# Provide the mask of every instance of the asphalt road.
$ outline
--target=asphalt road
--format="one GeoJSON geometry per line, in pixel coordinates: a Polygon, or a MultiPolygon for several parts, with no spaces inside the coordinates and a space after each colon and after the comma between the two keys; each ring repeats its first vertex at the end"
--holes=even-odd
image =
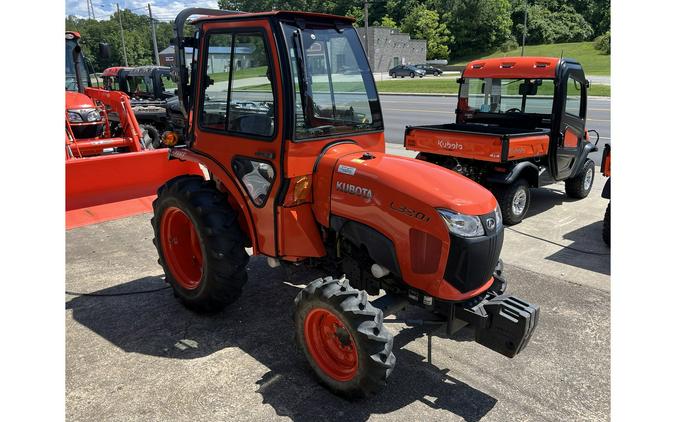
{"type": "MultiPolygon", "coordinates": [[[[457,103],[456,96],[449,97],[431,96],[412,96],[380,94],[384,118],[386,141],[390,143],[403,144],[405,127],[409,125],[421,125],[451,123],[455,121],[454,111],[457,103]]],[[[601,137],[598,146],[599,150],[589,157],[594,160],[596,165],[600,164],[603,145],[610,142],[611,137],[610,126],[610,99],[591,98],[589,101],[587,121],[587,128],[597,130],[601,137]]]]}

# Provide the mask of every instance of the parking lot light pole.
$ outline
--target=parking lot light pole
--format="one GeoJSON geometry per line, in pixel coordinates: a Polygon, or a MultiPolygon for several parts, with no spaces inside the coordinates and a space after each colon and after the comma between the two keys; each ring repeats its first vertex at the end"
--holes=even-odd
{"type": "Polygon", "coordinates": [[[116,3],[117,9],[117,13],[118,15],[120,28],[122,45],[124,62],[126,67],[128,67],[128,63],[125,45],[125,41],[124,36],[122,21],[121,13],[119,7],[119,3],[116,3]]]}
{"type": "Polygon", "coordinates": [[[524,52],[526,40],[527,26],[527,0],[525,0],[524,19],[524,25],[522,37],[521,54],[521,56],[524,56],[524,52]]]}

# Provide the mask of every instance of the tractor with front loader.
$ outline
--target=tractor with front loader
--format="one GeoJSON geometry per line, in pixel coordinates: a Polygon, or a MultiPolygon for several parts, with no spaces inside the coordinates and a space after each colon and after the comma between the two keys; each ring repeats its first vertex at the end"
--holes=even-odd
{"type": "Polygon", "coordinates": [[[248,13],[186,8],[175,20],[176,77],[179,103],[187,125],[179,136],[186,144],[169,148],[171,159],[202,164],[210,176],[185,175],[170,179],[158,191],[152,224],[159,261],[174,292],[182,304],[195,311],[215,312],[236,301],[247,281],[248,247],[257,255],[265,256],[270,267],[309,264],[323,268],[331,275],[312,281],[297,294],[294,306],[295,338],[320,382],[334,392],[347,397],[368,396],[384,386],[396,363],[393,342],[385,317],[409,306],[427,309],[430,321],[441,325],[450,336],[467,325],[473,329],[475,341],[509,358],[523,351],[538,324],[539,307],[507,293],[500,258],[504,232],[500,208],[492,193],[468,178],[432,163],[385,153],[382,111],[369,64],[351,18],[314,13],[277,11],[248,13]],[[194,15],[195,36],[183,35],[188,18],[194,15]],[[253,54],[238,62],[235,52],[245,49],[253,54]],[[185,48],[195,48],[190,63],[186,63],[185,48]],[[376,301],[368,298],[385,292],[376,301]]]}
{"type": "Polygon", "coordinates": [[[466,176],[490,189],[499,201],[505,224],[518,224],[526,215],[531,203],[530,190],[564,180],[567,197],[579,199],[585,198],[590,192],[594,178],[595,164],[587,155],[597,150],[598,132],[586,130],[587,90],[589,85],[581,65],[573,59],[542,57],[507,57],[476,60],[468,63],[458,81],[459,89],[455,123],[406,127],[404,143],[406,149],[419,152],[416,158],[446,167],[466,176]],[[596,132],[596,143],[590,143],[588,132],[596,132]]]}
{"type": "MultiPolygon", "coordinates": [[[[133,113],[129,98],[126,94],[92,87],[89,68],[81,49],[79,33],[68,31],[65,35],[65,146],[66,172],[66,227],[71,228],[128,216],[149,211],[157,188],[168,178],[181,174],[202,174],[199,165],[167,160],[167,150],[149,150],[142,140],[142,131],[133,113]]],[[[102,55],[109,54],[109,46],[101,44],[100,49],[102,55]]]]}

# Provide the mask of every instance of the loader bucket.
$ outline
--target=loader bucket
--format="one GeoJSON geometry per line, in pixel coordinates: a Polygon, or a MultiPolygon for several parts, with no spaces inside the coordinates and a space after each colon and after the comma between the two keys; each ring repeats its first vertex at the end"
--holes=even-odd
{"type": "Polygon", "coordinates": [[[204,175],[197,163],[168,159],[168,149],[159,149],[119,154],[66,160],[66,229],[122,218],[151,211],[158,187],[173,177],[184,174],[204,175]]]}

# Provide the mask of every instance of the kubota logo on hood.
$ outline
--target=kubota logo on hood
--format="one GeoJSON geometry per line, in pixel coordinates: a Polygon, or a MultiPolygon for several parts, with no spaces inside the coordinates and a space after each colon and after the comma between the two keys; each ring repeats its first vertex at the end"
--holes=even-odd
{"type": "Polygon", "coordinates": [[[349,194],[363,197],[367,199],[371,199],[373,195],[370,189],[343,182],[337,180],[336,185],[336,189],[349,194]]]}
{"type": "Polygon", "coordinates": [[[451,150],[461,150],[463,149],[463,145],[459,143],[441,139],[439,141],[438,139],[438,144],[441,148],[451,150]]]}

